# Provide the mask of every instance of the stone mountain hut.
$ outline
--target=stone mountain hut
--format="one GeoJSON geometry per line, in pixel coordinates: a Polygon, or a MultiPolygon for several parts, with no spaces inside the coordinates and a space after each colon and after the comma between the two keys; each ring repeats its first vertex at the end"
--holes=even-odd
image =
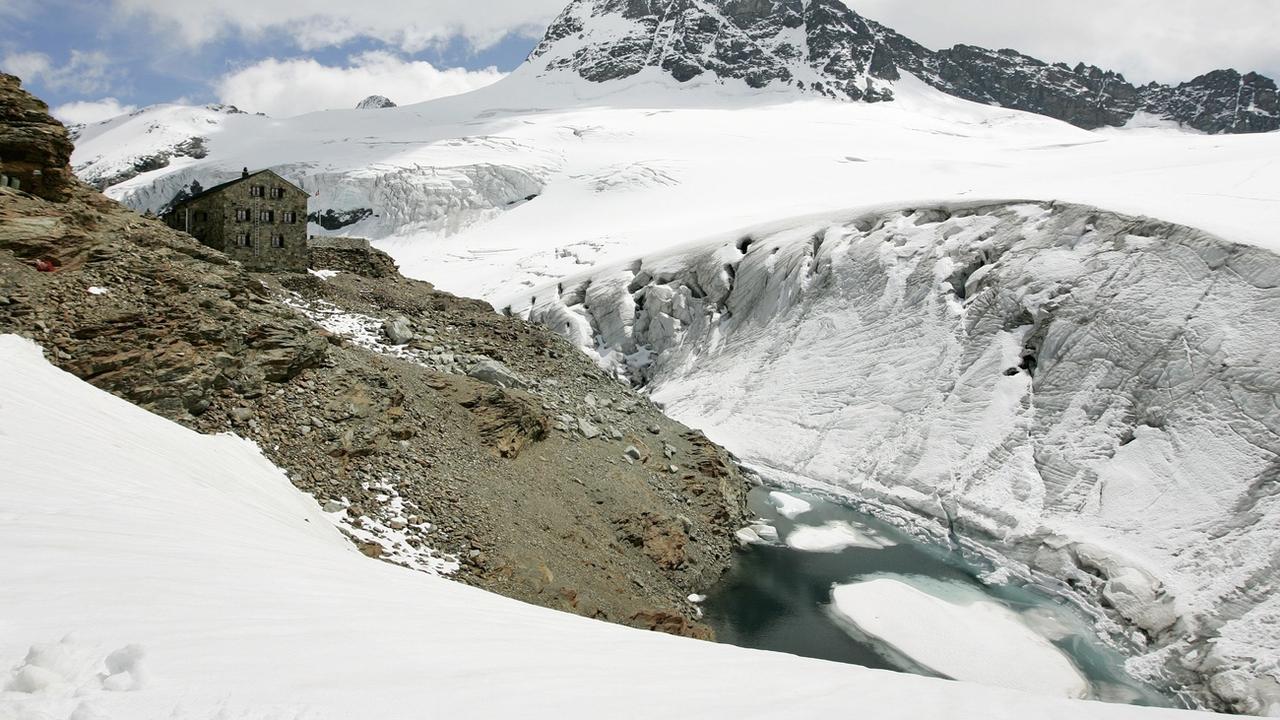
{"type": "Polygon", "coordinates": [[[269,169],[251,173],[246,168],[240,178],[202,191],[177,203],[163,218],[170,227],[189,234],[204,244],[220,251],[243,264],[247,270],[259,272],[306,272],[308,265],[307,215],[309,194],[269,169]]]}

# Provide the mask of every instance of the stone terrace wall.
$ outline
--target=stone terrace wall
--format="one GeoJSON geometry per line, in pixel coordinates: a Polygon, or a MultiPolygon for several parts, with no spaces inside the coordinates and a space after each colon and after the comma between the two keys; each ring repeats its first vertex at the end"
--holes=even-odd
{"type": "Polygon", "coordinates": [[[311,269],[340,271],[373,278],[396,276],[400,271],[390,256],[373,248],[367,239],[346,237],[313,237],[308,242],[310,260],[309,265],[311,269]]]}

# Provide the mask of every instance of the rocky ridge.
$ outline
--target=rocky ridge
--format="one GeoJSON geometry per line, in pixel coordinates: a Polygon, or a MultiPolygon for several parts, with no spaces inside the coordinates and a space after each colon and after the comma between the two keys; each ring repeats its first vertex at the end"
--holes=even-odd
{"type": "Polygon", "coordinates": [[[1258,74],[1219,69],[1176,86],[1154,83],[1135,87],[1120,74],[1084,64],[1047,63],[1013,50],[993,50],[967,45],[934,51],[851,10],[839,0],[575,0],[552,24],[529,58],[548,70],[567,70],[595,83],[627,78],[646,68],[658,68],[682,83],[704,75],[743,81],[755,89],[778,84],[835,98],[872,102],[893,100],[893,85],[907,72],[941,91],[969,100],[1047,115],[1087,129],[1125,125],[1142,112],[1207,133],[1247,133],[1280,130],[1280,94],[1274,80],[1258,74]]]}
{"type": "MultiPolygon", "coordinates": [[[[734,532],[744,521],[745,480],[727,454],[698,434],[668,419],[650,401],[621,385],[549,331],[496,314],[484,303],[454,297],[396,275],[378,278],[331,271],[314,275],[256,276],[191,238],[123,208],[75,180],[67,171],[55,189],[59,202],[0,187],[0,330],[40,342],[52,362],[103,389],[203,433],[232,432],[255,441],[300,489],[310,493],[365,554],[458,580],[533,603],[631,625],[700,637],[710,636],[688,596],[714,583],[730,562],[734,532]]],[[[0,86],[0,107],[7,113],[36,102],[13,82],[0,86]]],[[[65,154],[46,156],[44,170],[65,170],[65,154]]],[[[30,142],[51,132],[47,123],[25,131],[30,142]]]]}

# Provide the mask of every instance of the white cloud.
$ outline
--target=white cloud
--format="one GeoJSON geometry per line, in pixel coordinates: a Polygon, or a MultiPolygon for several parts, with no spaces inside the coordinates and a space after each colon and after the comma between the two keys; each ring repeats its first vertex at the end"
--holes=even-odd
{"type": "Polygon", "coordinates": [[[52,67],[52,61],[50,57],[42,53],[36,52],[21,52],[8,54],[0,63],[0,67],[6,72],[16,76],[27,82],[49,71],[52,67]]]}
{"type": "Polygon", "coordinates": [[[844,0],[855,11],[887,25],[929,47],[938,48],[960,43],[996,48],[1010,47],[1048,61],[1086,62],[1125,73],[1132,82],[1181,82],[1213,69],[1233,67],[1241,71],[1257,70],[1273,77],[1280,73],[1280,44],[1276,40],[1280,25],[1277,0],[1232,0],[1218,3],[1201,0],[1075,0],[1069,3],[1030,2],[1014,0],[844,0]]]}
{"type": "Polygon", "coordinates": [[[90,52],[71,50],[66,65],[57,65],[49,55],[37,52],[21,52],[8,54],[0,64],[5,71],[17,76],[27,84],[39,83],[53,90],[74,92],[86,94],[103,92],[108,87],[111,77],[111,62],[106,54],[98,51],[90,52]]]}
{"type": "Polygon", "coordinates": [[[290,116],[323,109],[350,108],[369,95],[383,95],[402,105],[469,91],[497,81],[504,75],[493,68],[471,71],[460,68],[441,70],[426,62],[405,60],[387,52],[371,52],[353,57],[345,67],[326,66],[312,59],[266,59],[222,77],[216,84],[219,100],[251,112],[261,112],[275,116],[290,116]]]}
{"type": "Polygon", "coordinates": [[[135,105],[123,105],[116,98],[109,97],[94,101],[79,101],[66,103],[52,109],[52,115],[59,120],[68,125],[87,124],[110,119],[133,111],[137,109],[135,105]]]}
{"type": "Polygon", "coordinates": [[[249,0],[113,0],[120,11],[139,14],[159,23],[170,36],[189,45],[200,45],[229,33],[254,35],[270,31],[285,31],[302,50],[340,44],[359,37],[373,38],[412,53],[459,36],[483,49],[512,33],[539,34],[569,0],[362,0],[354,3],[347,0],[249,0]]]}

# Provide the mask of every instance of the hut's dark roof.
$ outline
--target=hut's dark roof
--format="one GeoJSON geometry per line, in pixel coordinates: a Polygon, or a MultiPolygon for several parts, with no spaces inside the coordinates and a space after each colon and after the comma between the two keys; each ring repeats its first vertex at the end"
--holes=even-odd
{"type": "Polygon", "coordinates": [[[273,171],[268,169],[264,169],[234,179],[206,189],[179,202],[174,206],[175,208],[203,197],[223,190],[232,186],[246,181],[265,173],[270,173],[283,182],[306,194],[304,189],[287,180],[273,171]]]}

